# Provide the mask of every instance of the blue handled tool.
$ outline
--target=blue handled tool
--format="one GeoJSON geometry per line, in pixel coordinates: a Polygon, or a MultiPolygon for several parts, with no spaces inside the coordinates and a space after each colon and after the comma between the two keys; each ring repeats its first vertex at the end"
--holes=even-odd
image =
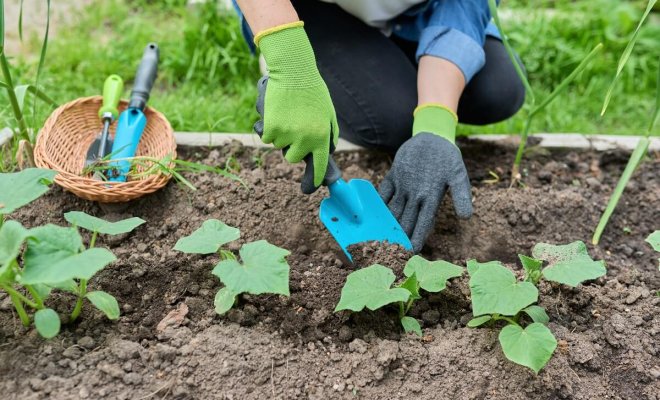
{"type": "Polygon", "coordinates": [[[108,181],[125,182],[129,171],[131,163],[126,158],[134,157],[141,137],[147,122],[144,112],[152,87],[157,75],[157,69],[159,58],[159,47],[154,43],[149,43],[144,51],[143,56],[137,71],[128,108],[120,114],[111,153],[108,175],[108,181]]]}

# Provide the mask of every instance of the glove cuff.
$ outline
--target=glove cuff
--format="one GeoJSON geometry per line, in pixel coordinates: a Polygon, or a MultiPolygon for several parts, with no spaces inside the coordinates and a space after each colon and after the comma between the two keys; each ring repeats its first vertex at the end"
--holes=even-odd
{"type": "Polygon", "coordinates": [[[436,103],[425,103],[417,107],[414,112],[413,135],[414,136],[422,132],[428,132],[444,138],[455,144],[456,129],[458,122],[458,117],[454,112],[442,104],[436,103]]]}
{"type": "Polygon", "coordinates": [[[269,80],[277,83],[282,87],[299,89],[313,87],[324,83],[318,70],[312,46],[304,29],[302,20],[270,28],[259,33],[255,37],[254,41],[261,51],[265,59],[269,73],[269,80]]]}

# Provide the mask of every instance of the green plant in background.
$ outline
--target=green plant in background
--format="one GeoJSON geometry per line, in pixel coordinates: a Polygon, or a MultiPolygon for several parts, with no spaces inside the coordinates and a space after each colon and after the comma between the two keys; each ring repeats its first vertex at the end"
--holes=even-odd
{"type": "Polygon", "coordinates": [[[576,68],[559,83],[546,98],[538,103],[533,90],[528,80],[526,75],[522,69],[503,29],[497,11],[497,5],[495,0],[488,0],[490,10],[496,25],[501,35],[506,50],[509,57],[515,68],[517,74],[525,86],[527,98],[530,104],[531,109],[528,114],[522,130],[520,142],[512,168],[511,173],[512,180],[511,184],[512,186],[519,181],[522,177],[520,173],[520,165],[524,154],[531,125],[536,115],[543,111],[586,67],[596,55],[603,47],[602,43],[597,44],[590,53],[586,55],[576,68]]]}
{"type": "MultiPolygon", "coordinates": [[[[50,20],[50,0],[47,0],[48,9],[46,25],[46,30],[41,49],[35,84],[16,85],[13,80],[7,56],[4,51],[4,38],[5,34],[4,17],[4,0],[0,0],[0,70],[1,74],[0,87],[5,88],[18,134],[18,140],[28,144],[33,143],[35,137],[30,135],[28,124],[25,117],[25,105],[26,95],[29,93],[33,95],[35,99],[35,104],[32,109],[36,110],[36,99],[41,100],[54,107],[58,105],[39,87],[39,78],[43,69],[47,49],[50,20]]],[[[19,32],[22,38],[22,17],[19,21],[19,32]]],[[[16,159],[17,155],[15,151],[12,155],[12,162],[16,159]]],[[[10,169],[3,165],[1,170],[10,169]]],[[[22,16],[22,6],[23,2],[21,0],[21,10],[20,15],[22,16]]],[[[27,149],[30,154],[28,156],[31,160],[31,150],[27,149]]],[[[36,125],[31,128],[36,132],[36,125]]],[[[17,152],[19,147],[15,146],[17,152]]],[[[33,123],[35,119],[33,114],[33,123]]]]}
{"type": "Polygon", "coordinates": [[[419,256],[414,256],[406,264],[404,270],[405,280],[393,287],[396,277],[390,268],[377,264],[355,271],[348,275],[345,285],[342,289],[340,300],[334,311],[349,310],[356,312],[362,311],[365,307],[373,311],[391,303],[397,303],[399,307],[399,319],[405,332],[413,332],[420,336],[422,335],[421,326],[416,319],[406,315],[416,300],[421,299],[420,289],[434,293],[444,290],[449,279],[461,276],[463,272],[463,268],[442,260],[430,262],[419,256]]]}
{"type": "Polygon", "coordinates": [[[532,257],[518,255],[525,271],[524,281],[518,281],[513,273],[498,261],[480,263],[475,260],[469,260],[467,266],[470,277],[470,287],[474,319],[468,322],[468,327],[478,327],[488,323],[491,327],[500,320],[506,324],[500,332],[499,341],[505,355],[509,360],[532,369],[536,373],[545,366],[550,359],[557,345],[557,341],[547,326],[549,318],[545,310],[536,304],[538,300],[538,291],[537,286],[541,279],[574,287],[585,281],[595,279],[604,275],[606,271],[604,262],[591,259],[584,243],[579,241],[564,245],[554,245],[539,243],[532,249],[532,257]]]}
{"type": "MultiPolygon", "coordinates": [[[[651,113],[649,124],[644,137],[640,138],[613,192],[594,232],[592,239],[594,245],[598,244],[603,233],[627,185],[635,171],[641,163],[649,148],[651,134],[660,113],[660,58],[657,65],[658,74],[654,109],[651,113]]],[[[639,32],[643,24],[657,0],[649,0],[647,4],[646,10],[638,24],[627,46],[622,54],[617,67],[617,71],[606,96],[601,113],[601,116],[605,114],[611,98],[611,94],[618,81],[625,66],[629,59],[638,37],[639,32]]]]}
{"type": "Polygon", "coordinates": [[[231,251],[221,248],[226,244],[240,238],[240,232],[237,228],[231,227],[216,219],[212,219],[204,222],[201,227],[188,236],[179,239],[175,245],[174,249],[188,254],[219,254],[221,260],[211,272],[219,278],[224,285],[216,294],[214,302],[216,312],[222,315],[231,309],[235,303],[238,295],[245,293],[258,295],[267,293],[278,294],[289,296],[289,274],[290,268],[286,260],[290,252],[262,240],[244,244],[239,250],[240,262],[231,251]]]}

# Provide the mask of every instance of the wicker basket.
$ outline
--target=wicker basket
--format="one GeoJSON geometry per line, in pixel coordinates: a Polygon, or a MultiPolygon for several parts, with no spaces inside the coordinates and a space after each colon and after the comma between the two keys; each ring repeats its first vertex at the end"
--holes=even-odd
{"type": "MultiPolygon", "coordinates": [[[[54,111],[48,119],[38,137],[34,151],[35,161],[38,167],[51,169],[60,173],[54,178],[56,183],[84,199],[106,203],[125,202],[153,192],[165,186],[171,177],[165,174],[155,174],[124,182],[109,182],[96,180],[82,175],[88,149],[103,128],[97,112],[102,105],[102,97],[94,96],[80,99],[64,104],[54,111]]],[[[148,107],[144,111],[148,121],[138,146],[137,156],[149,156],[161,159],[169,155],[176,158],[176,145],[172,129],[166,118],[156,110],[148,107]]],[[[122,101],[119,106],[120,113],[127,107],[127,102],[122,101]]],[[[114,137],[116,123],[110,127],[110,136],[114,137]]]]}

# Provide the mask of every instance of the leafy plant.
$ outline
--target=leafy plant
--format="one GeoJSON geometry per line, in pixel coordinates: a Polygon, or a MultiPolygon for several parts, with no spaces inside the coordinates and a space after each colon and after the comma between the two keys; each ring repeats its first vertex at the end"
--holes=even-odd
{"type": "Polygon", "coordinates": [[[405,280],[392,288],[396,278],[392,270],[382,265],[377,264],[355,271],[348,275],[346,282],[342,290],[340,300],[336,307],[335,312],[343,310],[362,311],[365,307],[373,311],[391,303],[399,303],[399,318],[405,332],[413,332],[421,336],[422,332],[419,322],[414,318],[406,315],[416,300],[421,299],[420,289],[435,293],[444,290],[449,279],[461,276],[463,272],[463,268],[444,261],[429,261],[419,256],[414,256],[406,264],[404,270],[405,280]]]}
{"type": "Polygon", "coordinates": [[[520,167],[522,159],[524,154],[531,125],[536,115],[542,112],[587,66],[595,56],[603,47],[602,43],[597,44],[583,59],[574,70],[561,81],[552,91],[547,97],[537,104],[537,99],[524,71],[523,71],[503,29],[497,11],[497,5],[495,0],[488,0],[489,7],[495,23],[501,35],[504,46],[518,76],[521,80],[526,90],[526,95],[531,106],[531,110],[528,114],[524,124],[520,142],[511,172],[512,180],[512,185],[521,180],[520,167]]]}
{"type": "Polygon", "coordinates": [[[532,249],[532,257],[519,255],[525,274],[524,281],[518,281],[513,273],[498,261],[480,263],[475,260],[469,260],[467,266],[470,277],[470,286],[473,314],[474,318],[467,323],[468,327],[478,327],[488,323],[492,326],[502,320],[505,324],[499,335],[499,342],[506,357],[513,362],[528,367],[537,373],[547,364],[557,346],[557,341],[547,326],[549,318],[545,310],[536,304],[538,300],[538,291],[537,286],[541,279],[568,285],[574,287],[585,281],[598,278],[606,273],[604,262],[591,259],[583,242],[578,241],[565,245],[554,245],[539,243],[532,249]]]}
{"type": "Polygon", "coordinates": [[[261,240],[244,244],[239,250],[240,260],[230,251],[221,248],[226,244],[239,238],[240,234],[239,229],[231,227],[216,219],[212,219],[204,222],[201,227],[188,236],[179,239],[175,245],[174,249],[189,254],[219,254],[221,260],[212,271],[213,275],[217,276],[225,286],[217,292],[214,303],[217,314],[224,314],[232,308],[236,301],[237,296],[243,293],[256,294],[272,293],[289,296],[289,274],[290,268],[285,259],[291,252],[261,240]]]}
{"type": "Polygon", "coordinates": [[[87,292],[86,282],[99,271],[114,261],[116,257],[107,249],[89,247],[85,249],[80,235],[75,228],[58,226],[50,224],[30,229],[24,228],[18,221],[8,221],[0,229],[0,289],[8,293],[20,319],[24,326],[30,326],[30,318],[25,307],[35,310],[34,322],[38,332],[45,338],[53,338],[60,330],[60,318],[56,312],[46,306],[45,302],[54,288],[74,294],[78,298],[69,321],[74,321],[80,313],[83,299],[88,299],[111,319],[119,318],[119,310],[116,300],[110,295],[101,291],[87,292]],[[16,289],[21,287],[25,290],[16,289]]]}
{"type": "Polygon", "coordinates": [[[46,192],[56,173],[50,170],[36,169],[27,169],[20,172],[0,175],[0,289],[8,294],[23,325],[29,327],[31,320],[26,308],[34,310],[34,324],[40,335],[47,339],[58,335],[61,325],[59,314],[44,304],[54,289],[77,295],[77,300],[69,320],[74,321],[79,317],[85,297],[110,319],[117,319],[119,315],[118,303],[114,297],[103,291],[87,291],[87,282],[98,272],[114,261],[116,257],[109,250],[94,247],[98,234],[117,234],[129,232],[144,222],[137,218],[112,223],[80,212],[65,213],[65,218],[73,224],[93,231],[88,248],[83,245],[83,240],[76,227],[63,227],[51,224],[28,229],[18,222],[12,220],[4,222],[5,215],[35,200],[46,192]]]}

